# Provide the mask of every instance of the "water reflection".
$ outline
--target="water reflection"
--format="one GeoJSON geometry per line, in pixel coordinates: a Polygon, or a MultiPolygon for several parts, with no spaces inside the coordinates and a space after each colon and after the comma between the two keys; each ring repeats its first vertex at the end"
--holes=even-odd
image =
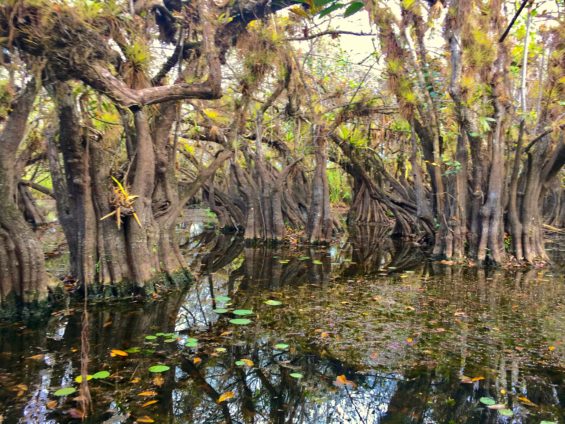
{"type": "MultiPolygon", "coordinates": [[[[88,422],[126,423],[151,419],[160,423],[472,423],[564,421],[565,365],[563,338],[565,331],[565,288],[562,275],[549,270],[512,271],[451,267],[428,261],[418,247],[392,242],[377,227],[359,229],[339,245],[330,249],[298,246],[251,247],[235,236],[203,232],[187,241],[184,253],[197,278],[185,292],[145,302],[90,308],[91,372],[109,370],[111,378],[89,382],[95,405],[88,422]],[[215,309],[252,309],[250,326],[231,325],[232,313],[215,313],[215,309]],[[511,411],[513,418],[504,418],[498,410],[486,408],[479,399],[489,397],[511,411]],[[155,375],[147,370],[154,364],[167,364],[171,370],[155,375]],[[110,356],[111,349],[129,350],[129,356],[110,356]],[[264,304],[267,298],[281,301],[281,307],[264,304]],[[197,345],[184,346],[189,337],[198,339],[197,345]],[[219,396],[234,393],[227,401],[218,403],[219,396]]],[[[0,400],[4,422],[74,422],[78,404],[71,397],[58,399],[52,393],[62,386],[75,385],[73,379],[79,374],[81,317],[80,309],[63,311],[35,328],[12,326],[0,329],[0,400]]]]}

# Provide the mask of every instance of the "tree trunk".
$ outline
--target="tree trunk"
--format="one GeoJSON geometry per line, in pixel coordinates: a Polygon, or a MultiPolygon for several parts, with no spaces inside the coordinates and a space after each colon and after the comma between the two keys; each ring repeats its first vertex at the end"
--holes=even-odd
{"type": "Polygon", "coordinates": [[[2,209],[0,216],[0,315],[8,316],[22,307],[44,301],[47,295],[47,276],[44,264],[44,257],[41,245],[16,204],[17,183],[20,176],[14,174],[14,164],[16,160],[17,151],[24,138],[27,120],[37,92],[36,81],[32,79],[13,102],[3,130],[0,134],[0,202],[2,209]]]}

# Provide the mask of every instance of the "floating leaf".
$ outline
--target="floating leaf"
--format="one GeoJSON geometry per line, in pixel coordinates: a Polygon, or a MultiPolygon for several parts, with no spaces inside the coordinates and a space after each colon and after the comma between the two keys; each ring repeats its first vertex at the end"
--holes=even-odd
{"type": "Polygon", "coordinates": [[[144,407],[144,408],[148,406],[152,405],[159,402],[157,401],[159,400],[154,400],[156,399],[148,401],[143,404],[142,403],[142,407],[144,407]]]}
{"type": "Polygon", "coordinates": [[[347,379],[345,375],[340,375],[336,377],[336,379],[333,385],[340,386],[346,385],[349,386],[355,386],[355,383],[347,379]]]}
{"type": "Polygon", "coordinates": [[[223,347],[219,347],[215,348],[215,351],[219,353],[223,353],[227,351],[227,349],[223,347]]]}
{"type": "Polygon", "coordinates": [[[249,359],[244,358],[240,360],[235,363],[239,366],[245,365],[249,367],[253,367],[254,366],[254,362],[253,361],[249,359]]]}
{"type": "Polygon", "coordinates": [[[154,365],[149,368],[149,371],[153,373],[158,373],[167,371],[171,368],[169,366],[163,365],[154,365]]]}
{"type": "Polygon", "coordinates": [[[233,315],[234,314],[238,316],[242,316],[251,315],[253,314],[253,311],[252,310],[244,309],[237,309],[233,311],[233,315]]]}
{"type": "Polygon", "coordinates": [[[499,410],[499,412],[502,416],[511,417],[513,416],[513,411],[509,409],[503,409],[499,410]]]}
{"type": "Polygon", "coordinates": [[[278,262],[281,264],[288,264],[290,261],[287,259],[283,259],[285,260],[279,260],[278,262]]]}
{"type": "Polygon", "coordinates": [[[228,309],[222,308],[215,308],[217,309],[212,310],[218,314],[228,313],[228,309]]]}
{"type": "Polygon", "coordinates": [[[273,300],[269,299],[271,300],[266,300],[264,303],[270,306],[278,306],[282,305],[282,302],[277,300],[273,300]]]}
{"type": "Polygon", "coordinates": [[[542,420],[540,423],[541,424],[557,424],[557,422],[553,421],[542,420]]]}
{"type": "Polygon", "coordinates": [[[154,336],[161,337],[165,336],[165,333],[159,332],[154,334],[156,335],[154,336]]]}
{"type": "Polygon", "coordinates": [[[131,354],[132,353],[138,353],[142,350],[141,349],[140,347],[131,347],[133,348],[126,349],[126,352],[131,354]]]}
{"type": "Polygon", "coordinates": [[[194,357],[196,358],[193,358],[193,363],[196,365],[202,362],[202,359],[198,357],[194,357]]]}
{"type": "Polygon", "coordinates": [[[218,302],[224,303],[230,301],[231,299],[230,297],[226,296],[218,296],[214,299],[218,302]]]}
{"type": "Polygon", "coordinates": [[[311,258],[308,256],[302,256],[298,258],[301,262],[302,261],[308,260],[311,258]]]}
{"type": "Polygon", "coordinates": [[[147,416],[142,416],[144,417],[139,417],[135,420],[139,423],[153,423],[155,422],[151,417],[147,416]]]}
{"type": "Polygon", "coordinates": [[[185,346],[188,347],[192,348],[196,348],[198,343],[198,340],[194,338],[188,338],[186,341],[185,346]]]}
{"type": "Polygon", "coordinates": [[[66,396],[67,396],[76,392],[76,389],[73,387],[65,387],[67,388],[62,388],[53,393],[55,394],[54,395],[59,397],[66,396]]]}
{"type": "Polygon", "coordinates": [[[519,396],[518,399],[519,401],[527,406],[529,406],[533,407],[537,406],[536,404],[527,398],[523,396],[519,396]]]}
{"type": "Polygon", "coordinates": [[[231,391],[229,391],[220,395],[217,401],[217,403],[221,403],[234,397],[235,395],[235,393],[231,391]]]}
{"type": "Polygon", "coordinates": [[[149,335],[145,336],[145,339],[148,340],[156,340],[157,338],[157,336],[152,335],[149,335]]]}
{"type": "MultiPolygon", "coordinates": [[[[82,383],[82,375],[78,375],[80,376],[75,377],[74,381],[78,383],[82,383]]],[[[92,375],[87,375],[87,381],[90,381],[93,377],[92,375]]]]}
{"type": "Polygon", "coordinates": [[[128,353],[122,350],[116,349],[112,349],[110,355],[113,357],[119,356],[124,357],[128,356],[128,353]]]}
{"type": "Polygon", "coordinates": [[[303,374],[299,373],[292,373],[288,375],[293,378],[298,379],[299,379],[303,378],[303,374]]]}
{"type": "Polygon", "coordinates": [[[247,325],[251,323],[252,321],[248,319],[242,318],[238,318],[236,319],[231,319],[229,322],[235,325],[247,325]]]}
{"type": "Polygon", "coordinates": [[[312,263],[316,265],[322,265],[323,263],[322,261],[318,260],[313,260],[312,263]]]}
{"type": "Polygon", "coordinates": [[[165,339],[164,342],[167,343],[172,343],[177,341],[177,339],[175,338],[171,338],[169,339],[165,339]]]}
{"type": "Polygon", "coordinates": [[[473,382],[484,380],[485,380],[485,377],[481,376],[476,376],[478,377],[474,377],[470,380],[473,382]]]}
{"type": "Polygon", "coordinates": [[[495,405],[496,403],[496,402],[493,398],[487,397],[482,397],[478,400],[485,405],[489,406],[490,405],[495,405]]]}
{"type": "Polygon", "coordinates": [[[155,391],[147,390],[149,391],[144,391],[139,393],[138,396],[145,397],[149,397],[156,396],[158,393],[155,391]]]}
{"type": "Polygon", "coordinates": [[[110,376],[110,372],[103,370],[105,371],[100,371],[92,375],[92,378],[95,379],[104,379],[110,376]]]}
{"type": "Polygon", "coordinates": [[[289,345],[284,343],[279,343],[275,345],[275,348],[279,350],[287,350],[289,347],[289,345]]]}

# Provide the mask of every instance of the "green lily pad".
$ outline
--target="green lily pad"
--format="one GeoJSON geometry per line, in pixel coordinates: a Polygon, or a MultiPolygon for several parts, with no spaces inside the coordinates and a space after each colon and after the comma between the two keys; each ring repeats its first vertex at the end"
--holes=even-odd
{"type": "Polygon", "coordinates": [[[278,306],[282,305],[282,302],[277,300],[266,300],[264,303],[270,306],[278,306]]]}
{"type": "Polygon", "coordinates": [[[289,347],[289,345],[284,343],[279,343],[274,346],[274,347],[279,350],[287,350],[289,347]]]}
{"type": "Polygon", "coordinates": [[[252,310],[244,309],[237,309],[233,311],[233,314],[240,316],[252,315],[253,313],[253,311],[252,310]]]}
{"type": "Polygon", "coordinates": [[[142,350],[141,349],[140,347],[134,347],[127,349],[126,352],[129,353],[138,353],[142,350]]]}
{"type": "Polygon", "coordinates": [[[161,337],[165,336],[165,333],[159,332],[154,334],[156,335],[154,336],[161,337]]]}
{"type": "Polygon", "coordinates": [[[482,397],[478,400],[485,405],[492,405],[496,404],[496,402],[493,398],[487,397],[482,397]]]}
{"type": "Polygon", "coordinates": [[[236,361],[235,360],[235,365],[240,366],[245,366],[245,362],[244,362],[240,360],[236,361]]]}
{"type": "Polygon", "coordinates": [[[236,319],[231,319],[229,322],[235,325],[247,325],[251,323],[252,321],[248,319],[242,318],[238,318],[236,319]]]}
{"type": "Polygon", "coordinates": [[[76,389],[73,387],[65,387],[67,388],[62,388],[53,393],[55,394],[54,395],[59,397],[66,396],[67,396],[76,392],[76,389]]]}
{"type": "Polygon", "coordinates": [[[194,338],[188,338],[186,341],[185,346],[188,347],[192,348],[196,348],[198,343],[198,340],[194,338]]]}
{"type": "Polygon", "coordinates": [[[231,299],[230,297],[226,296],[216,296],[215,299],[218,302],[224,303],[230,301],[231,299]]]}
{"type": "Polygon", "coordinates": [[[289,374],[290,376],[291,377],[297,379],[301,379],[303,378],[303,374],[299,373],[293,373],[289,374]]]}
{"type": "Polygon", "coordinates": [[[213,310],[215,313],[220,314],[227,313],[228,311],[228,309],[222,308],[217,308],[213,310]]]}
{"type": "Polygon", "coordinates": [[[110,376],[110,372],[103,370],[105,371],[100,371],[96,373],[93,375],[92,376],[93,379],[104,379],[110,376]]]}
{"type": "Polygon", "coordinates": [[[509,409],[501,409],[503,410],[499,410],[499,412],[502,416],[511,417],[513,416],[513,411],[509,409]]]}
{"type": "Polygon", "coordinates": [[[156,340],[157,338],[157,336],[152,335],[149,335],[145,336],[145,339],[148,340],[156,340]]]}
{"type": "MultiPolygon", "coordinates": [[[[74,381],[78,383],[82,383],[82,375],[78,375],[80,376],[75,377],[74,381]]],[[[87,375],[87,381],[90,381],[93,377],[92,375],[87,375]]]]}
{"type": "Polygon", "coordinates": [[[281,264],[288,264],[290,261],[287,259],[283,260],[279,260],[278,262],[281,264]]]}
{"type": "Polygon", "coordinates": [[[172,343],[177,341],[177,339],[175,338],[171,338],[169,339],[165,339],[164,342],[167,343],[172,343]]]}
{"type": "Polygon", "coordinates": [[[302,256],[298,258],[301,262],[302,261],[308,260],[311,258],[308,256],[302,256]]]}
{"type": "Polygon", "coordinates": [[[540,423],[541,424],[557,424],[557,422],[553,421],[542,420],[540,423]]]}
{"type": "Polygon", "coordinates": [[[165,365],[154,365],[149,368],[149,371],[153,373],[159,373],[167,371],[171,368],[170,367],[165,365]]]}

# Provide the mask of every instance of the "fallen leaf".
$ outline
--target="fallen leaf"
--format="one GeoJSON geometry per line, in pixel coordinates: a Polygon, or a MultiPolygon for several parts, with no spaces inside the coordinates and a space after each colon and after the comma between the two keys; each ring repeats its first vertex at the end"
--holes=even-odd
{"type": "Polygon", "coordinates": [[[196,357],[193,359],[193,363],[196,365],[202,362],[202,359],[198,357],[196,357]]]}
{"type": "Polygon", "coordinates": [[[345,375],[340,375],[336,377],[336,379],[333,385],[340,386],[345,385],[354,387],[355,385],[355,383],[347,379],[345,375]]]}
{"type": "Polygon", "coordinates": [[[473,377],[471,380],[471,382],[482,381],[480,380],[485,380],[485,377],[481,376],[476,376],[478,377],[473,377]]]}
{"type": "Polygon", "coordinates": [[[120,356],[124,357],[128,356],[128,353],[122,350],[114,349],[112,349],[110,355],[113,357],[120,356]]]}
{"type": "Polygon", "coordinates": [[[144,417],[139,417],[135,420],[139,423],[153,423],[155,422],[151,417],[147,416],[142,416],[144,417]]]}
{"type": "Polygon", "coordinates": [[[133,378],[131,381],[133,384],[137,384],[142,380],[138,377],[133,378]]]}
{"type": "Polygon", "coordinates": [[[234,397],[235,395],[235,393],[231,391],[229,391],[220,395],[217,401],[217,403],[221,403],[234,397]]]}
{"type": "Polygon", "coordinates": [[[138,394],[138,396],[147,397],[156,396],[158,393],[155,391],[143,391],[138,394]]]}
{"type": "Polygon", "coordinates": [[[152,405],[159,402],[157,401],[159,400],[154,400],[156,399],[152,400],[146,402],[141,406],[145,408],[146,407],[152,405]]]}
{"type": "Polygon", "coordinates": [[[164,382],[164,379],[161,374],[157,374],[153,379],[153,384],[154,384],[159,387],[163,386],[164,382]]]}
{"type": "Polygon", "coordinates": [[[254,366],[254,362],[252,360],[246,359],[241,359],[241,361],[245,363],[248,367],[252,367],[254,366]]]}
{"type": "Polygon", "coordinates": [[[38,354],[27,358],[27,359],[41,361],[44,359],[45,355],[43,354],[38,354]]]}
{"type": "Polygon", "coordinates": [[[52,400],[48,402],[47,401],[46,407],[50,409],[55,409],[57,407],[58,403],[56,400],[52,400]]]}
{"type": "Polygon", "coordinates": [[[537,406],[537,405],[526,397],[520,396],[518,398],[519,401],[528,406],[532,406],[533,407],[537,406]]]}

